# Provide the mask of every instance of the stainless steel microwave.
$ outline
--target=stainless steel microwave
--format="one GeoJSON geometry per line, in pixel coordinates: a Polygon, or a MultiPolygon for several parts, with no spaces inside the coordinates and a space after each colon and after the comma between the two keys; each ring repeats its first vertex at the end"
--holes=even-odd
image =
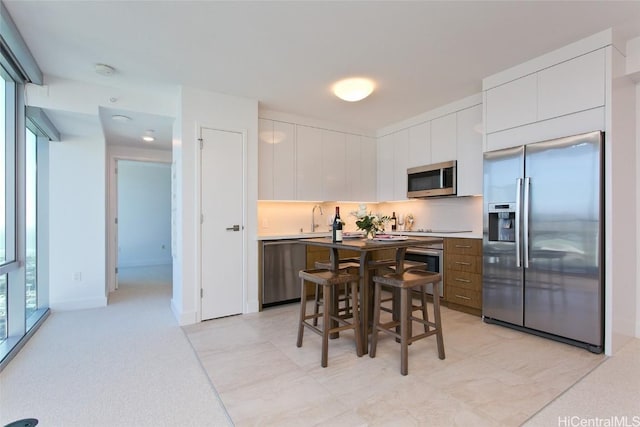
{"type": "Polygon", "coordinates": [[[415,198],[456,195],[457,167],[457,162],[454,160],[425,166],[415,167],[407,169],[407,198],[415,198]]]}

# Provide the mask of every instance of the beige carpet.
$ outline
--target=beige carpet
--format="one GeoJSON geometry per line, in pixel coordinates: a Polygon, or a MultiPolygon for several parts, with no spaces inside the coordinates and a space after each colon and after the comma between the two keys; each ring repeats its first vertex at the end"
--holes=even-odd
{"type": "Polygon", "coordinates": [[[193,350],[170,310],[170,268],[141,269],[123,269],[119,290],[112,294],[108,307],[98,309],[52,313],[40,329],[0,375],[0,426],[21,418],[37,418],[40,426],[218,426],[233,425],[193,350]]]}

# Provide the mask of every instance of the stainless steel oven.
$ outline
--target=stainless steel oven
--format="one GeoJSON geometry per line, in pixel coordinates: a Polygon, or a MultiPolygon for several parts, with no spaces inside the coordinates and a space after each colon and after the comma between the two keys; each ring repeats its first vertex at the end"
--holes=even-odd
{"type": "Polygon", "coordinates": [[[427,270],[439,273],[442,275],[442,279],[438,284],[440,297],[444,297],[443,288],[444,277],[443,256],[443,243],[434,243],[430,245],[422,247],[408,247],[405,254],[405,260],[408,260],[425,263],[427,266],[427,270]]]}

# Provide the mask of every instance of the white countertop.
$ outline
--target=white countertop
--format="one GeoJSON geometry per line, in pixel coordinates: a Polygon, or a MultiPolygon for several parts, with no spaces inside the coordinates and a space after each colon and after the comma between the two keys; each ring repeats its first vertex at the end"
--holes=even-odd
{"type": "MultiPolygon", "coordinates": [[[[482,237],[481,233],[475,233],[471,231],[461,230],[462,231],[446,230],[439,231],[437,230],[433,230],[429,232],[410,231],[394,232],[389,232],[385,234],[391,234],[413,236],[440,237],[465,238],[474,238],[481,239],[482,237]]],[[[293,234],[271,235],[258,235],[258,241],[276,240],[295,239],[321,237],[331,237],[331,232],[317,232],[315,233],[301,233],[293,234]]]]}

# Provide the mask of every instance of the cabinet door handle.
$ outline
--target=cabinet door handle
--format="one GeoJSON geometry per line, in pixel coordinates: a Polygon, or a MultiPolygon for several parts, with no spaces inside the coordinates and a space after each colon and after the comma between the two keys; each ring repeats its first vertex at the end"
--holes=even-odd
{"type": "Polygon", "coordinates": [[[471,263],[467,262],[464,262],[456,261],[455,264],[463,265],[467,266],[471,266],[471,263]]]}
{"type": "Polygon", "coordinates": [[[469,297],[464,296],[456,294],[454,295],[458,298],[460,298],[466,300],[471,300],[471,298],[469,297]]]}
{"type": "Polygon", "coordinates": [[[471,280],[460,278],[455,278],[454,280],[459,282],[470,283],[471,283],[471,280]]]}
{"type": "Polygon", "coordinates": [[[460,245],[456,244],[455,247],[458,248],[469,248],[470,250],[471,246],[472,245],[460,245]]]}

